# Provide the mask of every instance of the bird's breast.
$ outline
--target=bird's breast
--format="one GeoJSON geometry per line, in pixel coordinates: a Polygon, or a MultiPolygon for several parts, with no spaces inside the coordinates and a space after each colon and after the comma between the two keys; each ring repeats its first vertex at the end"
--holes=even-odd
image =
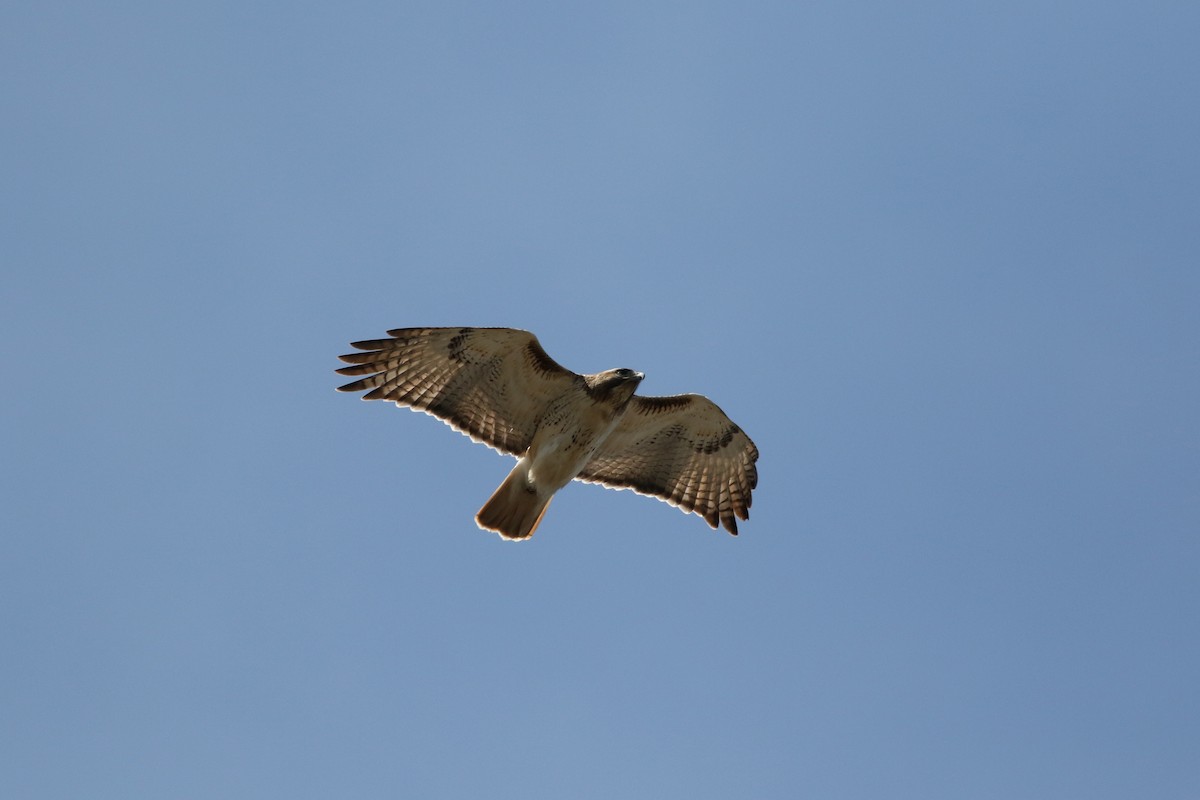
{"type": "Polygon", "coordinates": [[[536,432],[526,457],[530,460],[529,480],[542,491],[556,491],[576,477],[588,462],[598,446],[613,428],[618,418],[616,410],[604,404],[584,403],[585,404],[551,406],[536,432]]]}

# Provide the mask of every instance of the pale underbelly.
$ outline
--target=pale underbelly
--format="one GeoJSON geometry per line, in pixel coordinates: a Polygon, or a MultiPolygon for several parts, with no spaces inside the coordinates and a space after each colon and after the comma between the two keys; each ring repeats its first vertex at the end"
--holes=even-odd
{"type": "Polygon", "coordinates": [[[541,490],[555,491],[568,483],[578,475],[591,458],[601,440],[601,436],[592,436],[585,439],[577,434],[562,433],[548,436],[544,441],[536,443],[527,456],[530,460],[529,480],[541,490]]]}

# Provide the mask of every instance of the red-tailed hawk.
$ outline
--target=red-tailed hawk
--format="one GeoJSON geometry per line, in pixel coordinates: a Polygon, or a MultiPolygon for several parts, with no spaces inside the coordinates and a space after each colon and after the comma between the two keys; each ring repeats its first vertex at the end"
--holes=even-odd
{"type": "Polygon", "coordinates": [[[346,392],[366,391],[363,400],[388,400],[433,415],[476,440],[519,459],[517,465],[475,517],[480,528],[497,532],[506,539],[526,539],[534,533],[554,493],[574,479],[657,497],[686,512],[697,513],[714,529],[719,523],[736,536],[736,518],[746,520],[757,479],[755,444],[713,402],[697,394],[647,398],[633,395],[644,375],[629,369],[615,369],[584,376],[565,369],[548,356],[532,333],[508,328],[411,328],[387,331],[391,338],[354,342],[352,346],[363,351],[339,357],[351,365],[337,370],[341,375],[366,376],[338,388],[346,392]]]}

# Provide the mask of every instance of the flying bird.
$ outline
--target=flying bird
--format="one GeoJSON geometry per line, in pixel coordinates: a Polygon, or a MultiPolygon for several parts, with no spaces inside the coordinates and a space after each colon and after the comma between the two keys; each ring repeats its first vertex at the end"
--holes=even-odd
{"type": "Polygon", "coordinates": [[[748,520],[752,491],[757,483],[757,447],[711,400],[696,394],[656,397],[634,395],[645,375],[627,368],[580,375],[561,366],[544,351],[534,334],[513,328],[460,328],[410,328],[390,330],[386,338],[351,343],[359,352],[339,356],[348,366],[336,370],[342,375],[363,377],[337,388],[344,392],[366,391],[363,400],[386,400],[427,413],[500,452],[517,457],[518,463],[475,517],[479,527],[511,540],[527,539],[538,527],[554,494],[573,479],[652,496],[704,519],[714,530],[719,524],[736,536],[738,519],[748,520]]]}

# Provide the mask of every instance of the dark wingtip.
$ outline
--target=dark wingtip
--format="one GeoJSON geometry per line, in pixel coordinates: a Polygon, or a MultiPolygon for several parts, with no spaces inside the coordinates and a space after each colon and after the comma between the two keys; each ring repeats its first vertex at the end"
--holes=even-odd
{"type": "Polygon", "coordinates": [[[372,340],[363,340],[349,343],[354,348],[361,350],[377,351],[385,348],[392,344],[392,340],[388,339],[374,339],[372,340]]]}

